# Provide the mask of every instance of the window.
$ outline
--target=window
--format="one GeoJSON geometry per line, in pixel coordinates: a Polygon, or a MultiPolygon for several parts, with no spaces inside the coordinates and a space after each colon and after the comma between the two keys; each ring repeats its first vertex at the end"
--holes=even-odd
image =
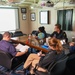
{"type": "Polygon", "coordinates": [[[19,25],[18,12],[18,8],[10,8],[12,9],[8,8],[0,8],[0,32],[6,31],[10,31],[14,30],[19,29],[19,25]]]}
{"type": "Polygon", "coordinates": [[[62,30],[71,31],[73,30],[72,25],[73,14],[73,10],[71,9],[67,9],[69,10],[58,10],[57,13],[57,23],[62,25],[61,28],[62,26],[62,30]]]}

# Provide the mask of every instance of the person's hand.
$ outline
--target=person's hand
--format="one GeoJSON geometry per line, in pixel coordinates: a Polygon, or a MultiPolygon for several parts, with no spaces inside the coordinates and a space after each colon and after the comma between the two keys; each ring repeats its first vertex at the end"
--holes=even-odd
{"type": "Polygon", "coordinates": [[[45,54],[40,55],[43,56],[45,56],[45,54]]]}
{"type": "Polygon", "coordinates": [[[39,57],[40,56],[42,55],[42,51],[41,51],[37,53],[39,57]]]}
{"type": "Polygon", "coordinates": [[[43,55],[41,50],[38,54],[37,52],[38,56],[45,56],[45,55],[44,53],[43,55]]]}
{"type": "Polygon", "coordinates": [[[28,49],[26,49],[24,53],[27,53],[28,51],[28,49]]]}
{"type": "Polygon", "coordinates": [[[75,42],[70,42],[72,43],[69,43],[70,46],[75,46],[75,42]]]}

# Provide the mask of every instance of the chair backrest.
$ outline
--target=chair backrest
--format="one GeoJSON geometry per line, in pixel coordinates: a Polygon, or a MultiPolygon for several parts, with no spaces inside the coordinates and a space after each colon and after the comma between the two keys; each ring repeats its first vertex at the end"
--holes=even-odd
{"type": "Polygon", "coordinates": [[[34,30],[33,30],[31,34],[37,35],[38,31],[34,30]]]}
{"type": "Polygon", "coordinates": [[[73,54],[68,55],[69,57],[67,61],[66,65],[70,72],[71,72],[75,75],[75,53],[71,53],[73,54]]]}
{"type": "Polygon", "coordinates": [[[49,69],[50,75],[60,75],[64,72],[66,67],[66,63],[68,58],[66,55],[65,57],[56,62],[53,66],[49,69]]]}
{"type": "Polygon", "coordinates": [[[64,56],[63,58],[59,60],[55,63],[54,62],[48,66],[48,72],[44,72],[36,70],[35,73],[35,75],[63,75],[64,72],[66,68],[66,63],[68,59],[68,56],[64,56]]]}
{"type": "Polygon", "coordinates": [[[46,33],[48,38],[49,36],[50,38],[50,34],[48,33],[46,33]]]}
{"type": "Polygon", "coordinates": [[[24,56],[19,56],[15,57],[16,56],[13,57],[10,53],[6,52],[5,52],[2,50],[0,50],[0,65],[4,67],[5,67],[10,70],[14,70],[18,68],[23,62],[23,60],[20,60],[22,59],[20,58],[24,56]]]}
{"type": "Polygon", "coordinates": [[[12,60],[11,62],[12,56],[10,54],[1,50],[0,51],[0,65],[9,69],[11,69],[11,68],[12,62],[11,64],[12,60]]]}
{"type": "Polygon", "coordinates": [[[1,41],[3,37],[1,33],[0,35],[0,39],[1,41]]]}
{"type": "Polygon", "coordinates": [[[13,37],[13,33],[11,31],[10,33],[11,37],[13,37]]]}
{"type": "Polygon", "coordinates": [[[13,37],[23,36],[23,35],[22,31],[16,31],[15,33],[14,31],[13,37]]]}

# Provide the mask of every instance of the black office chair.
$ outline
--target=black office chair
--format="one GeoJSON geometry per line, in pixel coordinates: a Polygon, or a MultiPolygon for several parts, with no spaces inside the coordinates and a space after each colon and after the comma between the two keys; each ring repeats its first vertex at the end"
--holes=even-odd
{"type": "Polygon", "coordinates": [[[69,57],[66,64],[67,69],[66,73],[67,72],[67,75],[75,75],[75,53],[72,53],[68,55],[69,57]],[[70,72],[72,74],[68,74],[70,72]],[[69,71],[69,72],[68,73],[68,71],[69,71]]]}
{"type": "Polygon", "coordinates": [[[16,37],[23,36],[23,35],[22,31],[15,31],[13,35],[13,37],[16,37]]]}
{"type": "Polygon", "coordinates": [[[32,34],[37,35],[38,33],[38,31],[37,30],[33,30],[31,34],[34,35],[32,34]]]}
{"type": "Polygon", "coordinates": [[[50,34],[48,33],[46,33],[47,37],[50,37],[50,34]]]}
{"type": "Polygon", "coordinates": [[[5,52],[1,50],[0,51],[0,65],[6,68],[10,71],[14,71],[16,69],[21,65],[22,65],[23,61],[20,61],[16,58],[18,57],[13,57],[12,55],[7,52],[5,52]]]}
{"type": "Polygon", "coordinates": [[[11,36],[12,37],[13,37],[13,33],[11,32],[9,32],[11,36]]]}
{"type": "Polygon", "coordinates": [[[0,35],[0,39],[1,41],[3,37],[1,33],[0,35]]]}
{"type": "Polygon", "coordinates": [[[48,72],[41,72],[36,70],[35,73],[35,75],[63,75],[64,72],[66,68],[66,64],[68,57],[63,57],[65,58],[61,59],[54,64],[50,65],[48,68],[48,72]]]}

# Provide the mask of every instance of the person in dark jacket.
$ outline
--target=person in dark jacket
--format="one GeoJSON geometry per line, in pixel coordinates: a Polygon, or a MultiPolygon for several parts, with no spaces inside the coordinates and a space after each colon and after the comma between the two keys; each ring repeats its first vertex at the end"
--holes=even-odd
{"type": "Polygon", "coordinates": [[[63,40],[64,39],[67,43],[68,41],[67,36],[65,32],[62,30],[61,29],[61,25],[59,24],[55,24],[54,32],[49,36],[54,37],[58,39],[63,40]]]}
{"type": "MultiPolygon", "coordinates": [[[[40,68],[39,66],[37,70],[39,71],[46,72],[47,72],[47,70],[46,66],[49,66],[46,64],[50,64],[61,59],[61,58],[65,56],[65,54],[64,54],[62,45],[59,39],[54,38],[50,38],[49,42],[49,46],[51,50],[47,53],[44,55],[40,52],[36,54],[34,54],[34,53],[29,55],[25,63],[24,64],[23,68],[25,68],[23,70],[19,70],[15,72],[19,74],[20,73],[24,73],[25,69],[26,69],[30,66],[33,68],[35,67],[38,62],[40,64],[40,68]],[[41,60],[42,60],[42,61],[41,62],[41,60]]],[[[32,68],[30,71],[32,75],[34,73],[32,68]]]]}

